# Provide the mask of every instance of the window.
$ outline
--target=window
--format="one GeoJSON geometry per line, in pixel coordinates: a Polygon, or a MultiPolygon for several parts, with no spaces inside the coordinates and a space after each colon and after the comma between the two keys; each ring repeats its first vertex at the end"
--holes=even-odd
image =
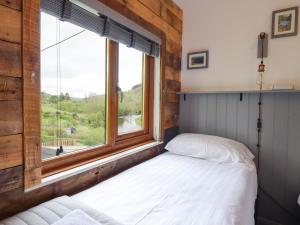
{"type": "MultiPolygon", "coordinates": [[[[79,17],[75,17],[77,22],[58,19],[56,15],[41,10],[41,28],[40,32],[41,60],[41,88],[40,92],[41,106],[41,147],[43,163],[42,171],[45,176],[112,154],[123,151],[127,148],[153,140],[153,107],[154,57],[150,56],[150,51],[141,44],[135,49],[104,37],[95,32],[97,23],[93,23],[94,29],[88,29],[79,22],[79,17]]],[[[151,51],[156,48],[150,47],[151,51]]]]}
{"type": "Polygon", "coordinates": [[[143,53],[135,49],[129,48],[124,45],[120,44],[119,47],[119,60],[118,87],[119,91],[118,106],[118,134],[120,135],[132,132],[143,130],[144,126],[144,117],[143,119],[144,111],[143,91],[144,89],[144,75],[143,71],[144,59],[143,53]]]}
{"type": "Polygon", "coordinates": [[[67,22],[62,22],[55,17],[42,12],[41,15],[41,109],[42,113],[41,117],[42,133],[41,137],[42,147],[42,158],[45,159],[67,153],[105,144],[106,106],[106,45],[105,38],[101,37],[97,34],[67,22]]]}

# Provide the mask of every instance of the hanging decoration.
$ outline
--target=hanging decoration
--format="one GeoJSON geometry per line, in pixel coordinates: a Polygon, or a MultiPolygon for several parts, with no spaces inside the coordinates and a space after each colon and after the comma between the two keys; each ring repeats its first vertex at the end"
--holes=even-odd
{"type": "Polygon", "coordinates": [[[258,111],[257,130],[258,141],[257,144],[257,167],[259,170],[259,164],[260,160],[259,155],[260,157],[261,140],[262,122],[262,99],[263,81],[265,69],[264,60],[264,41],[266,37],[266,33],[262,32],[259,36],[260,37],[261,47],[261,62],[258,67],[259,77],[258,83],[259,87],[259,92],[258,111]]]}

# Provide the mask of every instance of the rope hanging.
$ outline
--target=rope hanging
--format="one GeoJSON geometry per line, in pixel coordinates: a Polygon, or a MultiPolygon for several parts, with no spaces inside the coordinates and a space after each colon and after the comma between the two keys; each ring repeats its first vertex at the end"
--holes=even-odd
{"type": "MultiPolygon", "coordinates": [[[[61,51],[60,44],[58,44],[57,46],[56,44],[57,62],[57,110],[56,114],[57,118],[56,127],[56,133],[57,147],[56,156],[59,156],[62,152],[63,154],[62,137],[62,130],[61,111],[61,95],[62,87],[61,82],[62,78],[61,69],[61,51]]],[[[60,28],[60,22],[57,18],[56,23],[56,43],[60,43],[61,39],[60,28]]]]}

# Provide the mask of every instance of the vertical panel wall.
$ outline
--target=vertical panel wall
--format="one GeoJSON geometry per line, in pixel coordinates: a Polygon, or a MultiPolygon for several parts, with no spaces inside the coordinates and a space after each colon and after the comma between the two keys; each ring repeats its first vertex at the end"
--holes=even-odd
{"type": "MultiPolygon", "coordinates": [[[[260,164],[259,177],[260,185],[274,198],[287,209],[300,218],[300,208],[297,204],[297,200],[300,193],[300,93],[265,93],[263,96],[263,116],[262,147],[260,155],[260,164]]],[[[252,152],[257,156],[256,146],[257,142],[257,134],[256,125],[258,114],[258,94],[254,93],[243,94],[241,101],[240,94],[195,94],[187,95],[185,100],[181,96],[180,107],[180,133],[189,132],[216,135],[237,140],[247,145],[252,152]]],[[[277,207],[267,196],[260,194],[259,199],[259,216],[263,217],[286,224],[297,224],[294,220],[277,207]]]]}

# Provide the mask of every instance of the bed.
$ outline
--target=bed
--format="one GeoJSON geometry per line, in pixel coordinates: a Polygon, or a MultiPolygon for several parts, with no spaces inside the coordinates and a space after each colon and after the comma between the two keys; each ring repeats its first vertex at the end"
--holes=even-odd
{"type": "Polygon", "coordinates": [[[175,154],[168,152],[132,168],[118,175],[95,186],[71,197],[75,200],[82,202],[90,207],[103,212],[125,225],[254,225],[254,207],[256,198],[257,184],[257,180],[256,169],[254,163],[219,163],[192,157],[175,154]]]}
{"type": "Polygon", "coordinates": [[[238,225],[254,225],[254,207],[256,198],[257,182],[256,168],[253,162],[254,157],[247,147],[240,143],[231,140],[218,137],[196,134],[182,134],[177,136],[166,146],[167,152],[150,160],[145,162],[76,195],[59,197],[27,210],[0,222],[4,225],[50,225],[54,223],[61,224],[73,224],[74,220],[79,221],[90,221],[98,222],[103,225],[238,225]]]}

